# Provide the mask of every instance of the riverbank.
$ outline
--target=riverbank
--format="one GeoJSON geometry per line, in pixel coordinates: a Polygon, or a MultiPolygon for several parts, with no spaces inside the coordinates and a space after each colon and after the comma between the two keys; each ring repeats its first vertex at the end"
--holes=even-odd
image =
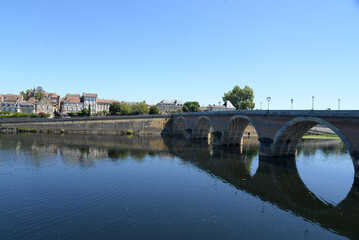
{"type": "Polygon", "coordinates": [[[95,134],[96,135],[125,135],[129,133],[136,135],[167,135],[171,134],[172,128],[172,122],[169,115],[147,115],[143,116],[117,116],[95,117],[74,118],[52,119],[35,119],[31,118],[23,119],[0,119],[0,133],[19,133],[23,132],[40,133],[65,133],[87,135],[95,134]]]}
{"type": "Polygon", "coordinates": [[[303,136],[303,139],[340,139],[337,135],[331,134],[323,134],[321,135],[307,135],[303,136]]]}

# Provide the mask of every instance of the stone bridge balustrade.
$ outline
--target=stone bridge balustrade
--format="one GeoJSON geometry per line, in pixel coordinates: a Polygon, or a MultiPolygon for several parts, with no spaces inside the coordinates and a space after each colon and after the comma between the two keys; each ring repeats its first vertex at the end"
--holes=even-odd
{"type": "Polygon", "coordinates": [[[359,178],[359,166],[358,162],[359,150],[359,111],[313,111],[309,110],[297,111],[271,110],[271,111],[254,110],[252,111],[209,112],[192,113],[174,114],[173,134],[185,136],[188,139],[208,139],[212,138],[213,145],[219,146],[224,145],[229,146],[242,144],[243,134],[248,125],[252,125],[257,133],[260,144],[260,156],[269,157],[282,157],[295,156],[297,147],[305,133],[313,127],[319,124],[323,125],[331,129],[338,135],[345,145],[352,157],[357,178],[359,178]]]}

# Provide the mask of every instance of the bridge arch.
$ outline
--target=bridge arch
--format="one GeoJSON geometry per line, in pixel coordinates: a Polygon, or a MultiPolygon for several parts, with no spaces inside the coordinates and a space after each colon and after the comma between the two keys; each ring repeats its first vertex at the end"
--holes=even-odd
{"type": "Polygon", "coordinates": [[[192,136],[192,138],[197,139],[208,139],[210,138],[210,134],[215,131],[213,124],[210,118],[206,116],[200,116],[196,121],[194,125],[192,136]]]}
{"type": "Polygon", "coordinates": [[[178,136],[185,136],[186,134],[186,129],[188,128],[188,124],[184,117],[182,116],[180,116],[175,119],[173,127],[173,135],[178,136]]]}
{"type": "Polygon", "coordinates": [[[222,132],[222,136],[221,143],[224,145],[231,145],[242,144],[243,134],[248,125],[252,125],[256,131],[259,139],[261,137],[257,127],[253,120],[247,116],[245,115],[235,115],[228,120],[222,132]]]}
{"type": "Polygon", "coordinates": [[[293,119],[288,122],[282,127],[280,129],[275,136],[273,140],[272,151],[272,156],[295,156],[296,152],[297,146],[305,133],[313,127],[319,124],[323,125],[329,128],[336,133],[343,142],[351,155],[353,153],[353,149],[349,141],[340,130],[330,123],[320,118],[314,117],[298,117],[293,119]]]}

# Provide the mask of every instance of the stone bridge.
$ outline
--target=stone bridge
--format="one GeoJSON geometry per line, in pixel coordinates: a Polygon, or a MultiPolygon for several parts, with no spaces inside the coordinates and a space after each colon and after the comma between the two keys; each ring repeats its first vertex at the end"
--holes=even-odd
{"type": "Polygon", "coordinates": [[[172,131],[173,135],[186,137],[186,139],[210,139],[213,135],[213,144],[218,146],[225,145],[241,145],[244,131],[248,125],[252,125],[257,133],[260,144],[260,150],[259,155],[262,157],[288,157],[296,155],[297,146],[305,133],[313,127],[319,124],[326,126],[335,132],[344,143],[352,158],[355,170],[355,177],[359,178],[359,111],[326,111],[300,110],[296,111],[274,110],[249,110],[245,111],[209,112],[174,114],[173,119],[172,131]]]}

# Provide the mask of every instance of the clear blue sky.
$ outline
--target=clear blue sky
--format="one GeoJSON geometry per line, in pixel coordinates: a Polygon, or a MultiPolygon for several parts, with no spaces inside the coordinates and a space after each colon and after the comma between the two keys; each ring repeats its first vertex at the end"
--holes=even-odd
{"type": "Polygon", "coordinates": [[[17,93],[25,89],[40,85],[47,91],[56,92],[63,96],[67,93],[97,92],[100,98],[108,98],[129,101],[144,101],[154,104],[163,99],[196,100],[202,105],[218,103],[224,94],[236,85],[243,87],[247,84],[254,89],[256,108],[263,102],[263,109],[267,106],[266,97],[271,96],[271,109],[289,109],[291,97],[296,109],[311,109],[311,98],[315,95],[315,109],[336,108],[340,97],[342,109],[359,109],[359,1],[355,0],[164,0],[121,0],[113,1],[67,0],[55,1],[1,0],[0,5],[0,93],[17,93]]]}

